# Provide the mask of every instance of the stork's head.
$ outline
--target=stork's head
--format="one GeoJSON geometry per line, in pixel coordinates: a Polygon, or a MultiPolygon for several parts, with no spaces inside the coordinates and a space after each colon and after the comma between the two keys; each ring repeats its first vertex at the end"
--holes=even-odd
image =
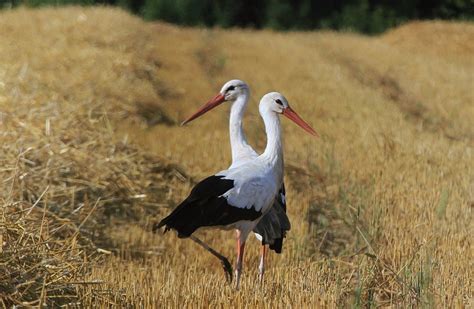
{"type": "Polygon", "coordinates": [[[229,81],[223,85],[221,89],[220,94],[224,97],[225,101],[235,101],[239,96],[244,95],[248,95],[249,93],[249,86],[244,82],[240,80],[236,79],[229,81]]]}
{"type": "Polygon", "coordinates": [[[234,79],[229,81],[222,87],[220,92],[213,98],[204,105],[196,112],[184,121],[183,121],[181,125],[185,125],[186,123],[190,122],[195,119],[209,111],[215,107],[225,102],[234,102],[238,97],[243,96],[249,96],[249,89],[248,85],[244,82],[238,79],[234,79]]]}
{"type": "Polygon", "coordinates": [[[298,115],[289,105],[288,101],[281,93],[275,92],[270,92],[263,96],[260,102],[259,109],[261,114],[263,115],[271,113],[281,114],[294,122],[302,128],[309,133],[313,135],[318,136],[317,132],[298,115]]]}

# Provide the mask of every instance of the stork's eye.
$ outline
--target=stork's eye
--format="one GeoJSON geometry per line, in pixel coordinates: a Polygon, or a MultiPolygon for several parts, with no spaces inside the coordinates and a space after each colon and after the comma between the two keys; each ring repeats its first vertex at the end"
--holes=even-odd
{"type": "Polygon", "coordinates": [[[232,85],[228,87],[227,92],[230,91],[235,90],[235,86],[232,85]]]}
{"type": "Polygon", "coordinates": [[[283,106],[283,104],[281,100],[280,99],[276,99],[275,102],[280,105],[283,106]]]}

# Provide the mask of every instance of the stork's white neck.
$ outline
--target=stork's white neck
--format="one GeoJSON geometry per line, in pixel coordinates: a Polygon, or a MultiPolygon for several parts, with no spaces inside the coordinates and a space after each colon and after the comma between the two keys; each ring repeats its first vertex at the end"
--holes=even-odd
{"type": "Polygon", "coordinates": [[[234,162],[250,147],[247,142],[245,135],[243,131],[242,121],[243,117],[249,98],[249,93],[245,93],[238,96],[232,105],[230,114],[229,127],[230,139],[232,155],[232,161],[234,162]]]}
{"type": "Polygon", "coordinates": [[[283,156],[281,135],[281,131],[280,120],[278,114],[274,112],[269,110],[261,111],[261,115],[264,121],[267,138],[267,144],[264,152],[260,157],[270,164],[275,167],[275,172],[279,173],[278,178],[283,177],[282,173],[283,167],[283,156]]]}

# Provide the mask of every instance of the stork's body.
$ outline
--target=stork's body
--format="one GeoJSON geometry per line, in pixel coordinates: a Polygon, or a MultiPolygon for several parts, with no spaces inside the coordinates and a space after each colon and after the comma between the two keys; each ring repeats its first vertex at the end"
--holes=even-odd
{"type": "MultiPolygon", "coordinates": [[[[278,114],[281,113],[294,121],[310,133],[316,134],[303,120],[292,111],[284,97],[277,93],[270,93],[263,97],[259,107],[261,115],[264,121],[267,135],[267,145],[263,154],[229,169],[225,170],[203,180],[194,187],[187,199],[180,204],[172,213],[155,226],[155,230],[166,225],[166,230],[175,229],[180,237],[192,237],[192,233],[202,227],[219,227],[225,229],[236,229],[238,233],[238,249],[236,269],[236,286],[239,287],[245,243],[249,233],[254,229],[265,214],[271,209],[283,181],[283,162],[280,126],[278,114]]],[[[198,242],[224,262],[224,268],[227,260],[199,240],[198,242]]]]}
{"type": "MultiPolygon", "coordinates": [[[[232,156],[232,163],[229,169],[237,167],[245,163],[256,159],[259,155],[248,143],[243,128],[243,118],[249,99],[250,93],[248,85],[244,82],[240,80],[229,80],[222,88],[219,94],[205,105],[201,109],[186,120],[183,124],[187,123],[200,116],[225,101],[232,102],[229,121],[229,131],[232,156]]],[[[259,267],[259,277],[262,281],[265,268],[266,244],[277,253],[281,253],[283,244],[283,239],[291,225],[286,213],[286,198],[284,185],[282,180],[282,184],[271,209],[266,213],[253,230],[257,238],[261,241],[262,245],[259,267]]],[[[283,170],[283,154],[279,163],[282,172],[283,170]]]]}
{"type": "MultiPolygon", "coordinates": [[[[253,230],[257,238],[261,242],[262,246],[260,251],[259,274],[259,280],[262,282],[265,270],[265,262],[267,250],[266,246],[269,245],[271,249],[278,253],[282,253],[283,239],[291,228],[290,222],[286,212],[286,195],[283,179],[283,154],[281,151],[279,159],[275,167],[282,172],[279,176],[281,181],[281,185],[272,206],[269,210],[260,220],[253,230]]],[[[230,113],[229,124],[229,128],[230,142],[232,154],[232,163],[230,168],[236,167],[247,162],[254,160],[258,157],[258,153],[248,144],[243,128],[243,118],[249,99],[249,93],[248,86],[244,83],[240,81],[231,81],[225,84],[221,92],[228,88],[228,84],[239,83],[243,84],[243,90],[232,105],[230,113]]]]}

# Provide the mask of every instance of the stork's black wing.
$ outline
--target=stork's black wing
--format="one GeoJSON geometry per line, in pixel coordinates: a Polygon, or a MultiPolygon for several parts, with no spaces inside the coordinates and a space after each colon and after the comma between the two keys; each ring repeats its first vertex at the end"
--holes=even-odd
{"type": "Polygon", "coordinates": [[[253,208],[245,209],[233,206],[228,203],[225,197],[222,197],[223,194],[234,187],[234,181],[230,179],[224,179],[222,175],[218,176],[214,175],[207,178],[198,183],[192,190],[189,196],[180,204],[165,218],[153,227],[154,232],[165,225],[165,232],[171,229],[175,229],[178,233],[178,237],[182,238],[188,237],[196,230],[201,227],[208,226],[225,226],[243,220],[255,220],[263,214],[253,208]]]}

